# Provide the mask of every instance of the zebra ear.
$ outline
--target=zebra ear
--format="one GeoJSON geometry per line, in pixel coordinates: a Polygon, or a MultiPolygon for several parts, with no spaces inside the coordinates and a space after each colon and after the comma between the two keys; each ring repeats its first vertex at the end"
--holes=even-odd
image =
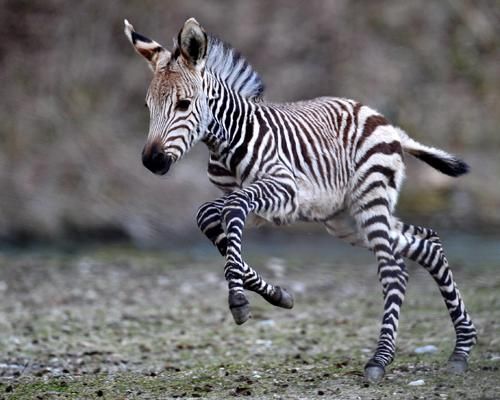
{"type": "Polygon", "coordinates": [[[184,24],[183,28],[180,31],[178,37],[178,42],[182,55],[188,62],[188,63],[197,68],[201,68],[204,64],[206,56],[208,41],[206,33],[199,23],[193,18],[189,18],[184,24]]]}
{"type": "Polygon", "coordinates": [[[165,49],[158,43],[136,32],[131,24],[126,19],[124,20],[125,26],[125,34],[137,52],[147,60],[151,69],[155,71],[160,64],[165,64],[171,58],[171,53],[165,49]]]}

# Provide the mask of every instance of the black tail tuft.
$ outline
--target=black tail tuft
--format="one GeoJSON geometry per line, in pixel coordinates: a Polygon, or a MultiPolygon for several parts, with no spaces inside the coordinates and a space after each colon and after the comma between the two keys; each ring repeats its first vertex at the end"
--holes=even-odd
{"type": "Polygon", "coordinates": [[[462,175],[468,173],[470,169],[468,164],[461,160],[455,157],[445,158],[439,156],[428,152],[420,151],[412,151],[411,154],[430,165],[434,168],[445,174],[453,177],[457,177],[462,175]]]}

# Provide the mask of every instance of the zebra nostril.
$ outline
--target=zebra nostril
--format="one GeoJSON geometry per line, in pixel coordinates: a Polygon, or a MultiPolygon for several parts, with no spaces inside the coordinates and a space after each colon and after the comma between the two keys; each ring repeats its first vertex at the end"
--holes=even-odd
{"type": "Polygon", "coordinates": [[[165,154],[162,152],[157,152],[153,154],[152,155],[151,160],[153,164],[163,165],[165,158],[165,154]]]}
{"type": "Polygon", "coordinates": [[[142,154],[142,161],[144,166],[152,172],[156,174],[165,174],[168,170],[170,166],[171,162],[170,158],[162,151],[158,147],[154,146],[148,151],[145,149],[142,154]]]}

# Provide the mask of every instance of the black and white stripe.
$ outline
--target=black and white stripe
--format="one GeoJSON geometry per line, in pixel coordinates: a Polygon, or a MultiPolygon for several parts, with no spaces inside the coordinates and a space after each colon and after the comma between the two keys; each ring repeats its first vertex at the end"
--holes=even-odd
{"type": "Polygon", "coordinates": [[[467,165],[448,153],[416,142],[400,129],[393,126],[378,112],[353,100],[328,97],[287,104],[275,104],[262,101],[263,85],[261,79],[237,52],[217,39],[205,34],[197,22],[191,19],[187,21],[180,33],[177,47],[189,44],[187,49],[174,49],[173,56],[165,69],[155,75],[147,97],[151,112],[150,143],[159,141],[166,154],[176,161],[198,140],[205,141],[210,151],[208,170],[209,179],[223,191],[223,197],[200,206],[197,218],[198,226],[226,258],[225,273],[229,289],[229,305],[237,324],[244,323],[251,315],[244,289],[254,290],[275,305],[291,308],[294,300],[285,290],[265,282],[258,273],[244,262],[241,255],[242,233],[248,217],[252,216],[278,224],[287,224],[299,221],[320,222],[333,235],[371,250],[377,259],[379,276],[384,296],[384,310],[378,345],[364,372],[369,380],[378,381],[394,357],[399,317],[409,277],[402,257],[416,261],[428,270],[440,288],[456,331],[456,346],[449,363],[458,372],[465,370],[469,353],[476,339],[476,331],[468,315],[453,278],[437,234],[429,229],[403,224],[393,214],[404,175],[403,152],[410,153],[451,177],[467,173],[467,165]],[[176,112],[173,101],[183,96],[194,99],[189,110],[184,113],[176,112]],[[195,48],[196,62],[189,65],[189,49],[195,48]],[[200,49],[206,49],[205,59],[199,59],[200,49]]]}

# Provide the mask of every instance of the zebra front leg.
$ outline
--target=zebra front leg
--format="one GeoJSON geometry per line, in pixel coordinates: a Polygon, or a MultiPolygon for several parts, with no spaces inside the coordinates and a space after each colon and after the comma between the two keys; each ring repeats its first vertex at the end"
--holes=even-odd
{"type": "MultiPolygon", "coordinates": [[[[214,245],[225,258],[227,250],[227,239],[222,224],[221,215],[226,199],[223,197],[210,202],[204,203],[199,209],[197,215],[197,222],[200,229],[214,245]]],[[[292,295],[285,289],[266,282],[256,271],[243,261],[244,279],[243,285],[245,289],[253,291],[261,295],[267,301],[273,305],[284,308],[292,308],[294,303],[292,295]]]]}
{"type": "Polygon", "coordinates": [[[227,244],[226,249],[226,262],[224,271],[226,280],[228,281],[229,294],[228,298],[229,308],[237,325],[244,324],[251,316],[249,302],[244,292],[245,266],[241,256],[241,246],[242,234],[246,218],[251,209],[251,204],[244,194],[236,191],[236,194],[229,196],[224,206],[222,214],[222,218],[225,223],[227,244]]]}
{"type": "Polygon", "coordinates": [[[456,344],[448,363],[448,370],[453,373],[462,373],[466,371],[468,366],[468,360],[472,347],[476,342],[477,332],[466,310],[463,300],[455,282],[450,268],[437,233],[430,229],[406,224],[398,223],[399,236],[396,240],[398,250],[403,255],[417,262],[429,272],[437,284],[444,300],[456,332],[456,344]]]}
{"type": "Polygon", "coordinates": [[[266,301],[275,306],[288,309],[293,308],[294,302],[293,295],[284,288],[267,283],[260,275],[245,262],[243,260],[245,271],[245,277],[244,288],[255,292],[261,295],[266,301]]]}
{"type": "MultiPolygon", "coordinates": [[[[222,220],[225,224],[226,237],[227,241],[225,275],[228,282],[229,292],[229,307],[237,324],[243,324],[250,316],[249,303],[244,292],[245,268],[249,268],[242,259],[241,248],[242,234],[246,218],[250,212],[263,213],[269,218],[283,218],[296,209],[294,182],[285,172],[281,176],[279,181],[272,178],[266,178],[256,182],[244,189],[232,193],[227,196],[222,212],[222,220]]],[[[279,295],[270,293],[265,298],[272,303],[283,305],[287,308],[293,307],[293,300],[288,293],[279,288],[279,295]]],[[[258,278],[248,280],[248,287],[259,288],[258,278]]]]}

